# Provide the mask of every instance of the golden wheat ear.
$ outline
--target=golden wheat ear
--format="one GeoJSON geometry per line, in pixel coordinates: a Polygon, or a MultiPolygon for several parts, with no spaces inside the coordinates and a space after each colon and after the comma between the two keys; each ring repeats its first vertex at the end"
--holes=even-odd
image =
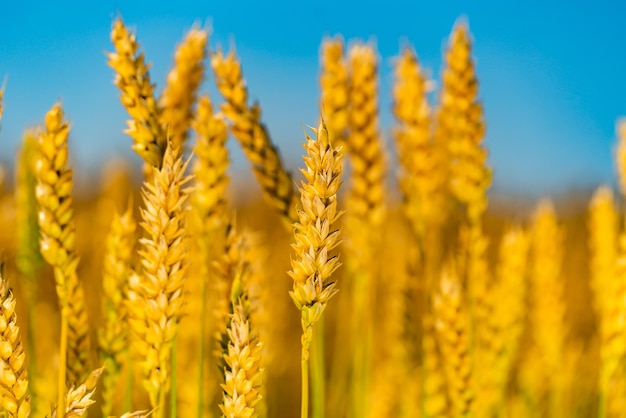
{"type": "Polygon", "coordinates": [[[63,110],[60,104],[56,104],[47,113],[45,119],[45,128],[38,136],[39,150],[35,163],[37,180],[36,193],[40,234],[40,248],[42,256],[54,269],[55,285],[61,313],[60,359],[58,381],[58,405],[63,406],[66,383],[73,384],[82,381],[88,371],[90,351],[90,330],[83,287],[77,275],[77,269],[79,260],[76,249],[76,229],[74,217],[72,193],[73,181],[72,170],[67,167],[69,125],[64,119],[63,110]]]}
{"type": "Polygon", "coordinates": [[[21,340],[20,329],[17,323],[16,306],[16,301],[3,276],[4,272],[3,264],[0,263],[0,381],[0,388],[1,392],[0,403],[1,408],[12,418],[29,417],[31,409],[29,391],[29,385],[25,353],[21,340]]]}
{"type": "Polygon", "coordinates": [[[160,100],[162,111],[160,118],[161,125],[167,129],[168,137],[173,147],[183,152],[186,139],[193,117],[192,109],[196,99],[197,90],[204,78],[204,61],[207,52],[206,47],[208,39],[208,31],[192,28],[177,49],[174,60],[174,66],[167,76],[167,82],[160,100]]]}
{"type": "Polygon", "coordinates": [[[345,145],[348,123],[348,69],[344,51],[344,41],[339,37],[329,39],[325,39],[322,44],[321,51],[321,63],[320,86],[321,90],[320,105],[320,111],[326,124],[331,139],[336,146],[340,146],[345,145]]]}
{"type": "Polygon", "coordinates": [[[155,86],[150,82],[149,65],[145,61],[144,54],[139,52],[139,45],[134,34],[129,31],[122,20],[118,18],[113,23],[111,33],[111,39],[116,52],[108,54],[108,65],[114,69],[116,73],[114,83],[119,89],[121,94],[120,99],[131,118],[128,122],[128,127],[125,132],[133,139],[132,149],[149,165],[157,167],[161,166],[167,144],[165,133],[160,122],[161,109],[156,100],[154,92],[155,86]]]}
{"type": "Polygon", "coordinates": [[[272,142],[266,127],[261,121],[261,109],[259,105],[248,106],[248,94],[240,63],[233,52],[225,56],[220,49],[211,56],[211,63],[218,89],[227,102],[222,105],[223,114],[231,121],[231,131],[243,150],[262,189],[266,200],[282,217],[286,225],[291,225],[297,218],[296,207],[298,197],[294,190],[291,174],[285,169],[277,148],[272,142]]]}
{"type": "Polygon", "coordinates": [[[150,182],[145,182],[142,190],[144,206],[141,210],[142,220],[141,226],[145,229],[145,237],[140,240],[141,271],[132,274],[129,283],[127,305],[130,328],[137,357],[140,361],[144,384],[157,417],[162,417],[164,413],[166,395],[170,388],[171,376],[170,359],[172,344],[177,332],[177,326],[184,304],[183,293],[187,267],[187,238],[185,230],[186,211],[185,204],[189,193],[185,187],[192,178],[184,175],[189,161],[184,162],[178,150],[168,147],[165,153],[162,167],[158,170],[154,167],[150,182]]]}
{"type": "Polygon", "coordinates": [[[126,325],[125,321],[127,316],[125,302],[129,278],[132,271],[132,262],[134,255],[136,235],[136,223],[133,217],[132,202],[123,214],[115,213],[106,241],[102,280],[103,294],[103,308],[104,326],[98,330],[98,341],[101,360],[108,362],[108,366],[104,373],[102,395],[102,414],[106,416],[111,415],[113,408],[113,402],[117,389],[122,368],[127,358],[128,344],[126,325]]]}
{"type": "Polygon", "coordinates": [[[65,398],[65,412],[59,415],[58,406],[51,411],[51,418],[59,418],[63,417],[68,418],[80,418],[86,416],[88,408],[96,402],[93,398],[99,378],[103,372],[104,368],[100,368],[91,372],[80,386],[70,388],[65,398]]]}

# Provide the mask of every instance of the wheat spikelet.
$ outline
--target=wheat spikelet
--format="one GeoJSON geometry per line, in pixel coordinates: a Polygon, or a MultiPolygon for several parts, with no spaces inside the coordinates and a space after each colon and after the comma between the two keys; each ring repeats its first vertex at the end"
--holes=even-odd
{"type": "Polygon", "coordinates": [[[127,285],[131,272],[131,264],[134,253],[134,246],[136,227],[131,204],[128,209],[122,215],[115,213],[106,241],[106,246],[102,280],[103,292],[103,306],[104,324],[98,333],[98,340],[101,358],[107,365],[107,369],[104,374],[102,396],[102,412],[105,417],[112,413],[114,396],[116,392],[122,366],[124,362],[128,344],[125,320],[126,310],[124,303],[127,285]]]}
{"type": "Polygon", "coordinates": [[[442,271],[440,291],[433,298],[433,310],[435,317],[435,327],[438,334],[438,338],[443,360],[443,366],[445,371],[449,398],[451,403],[452,417],[458,417],[471,416],[474,406],[475,397],[473,391],[474,383],[473,368],[470,350],[470,336],[467,307],[466,303],[462,295],[460,280],[453,266],[448,266],[442,271]]]}
{"type": "Polygon", "coordinates": [[[432,225],[441,214],[440,190],[436,190],[438,185],[433,174],[436,169],[433,153],[431,121],[431,111],[427,99],[429,84],[420,66],[415,52],[409,48],[405,48],[395,63],[395,82],[393,90],[394,105],[393,112],[399,126],[393,131],[400,165],[399,170],[399,185],[403,195],[404,210],[410,222],[417,237],[423,239],[427,225],[432,225]]]}
{"type": "Polygon", "coordinates": [[[176,157],[179,151],[168,147],[165,152],[162,168],[153,170],[151,183],[145,182],[142,191],[145,208],[141,212],[146,237],[140,240],[141,271],[131,275],[127,300],[130,329],[134,337],[133,344],[141,364],[145,387],[158,416],[163,413],[165,397],[170,385],[170,355],[171,343],[176,334],[176,327],[183,304],[183,289],[186,267],[186,241],[184,225],[186,212],[183,206],[187,197],[187,192],[183,187],[192,178],[183,176],[187,163],[182,162],[182,157],[176,157]]]}
{"type": "Polygon", "coordinates": [[[196,98],[196,93],[204,77],[204,60],[206,56],[206,48],[208,37],[207,31],[192,28],[177,49],[174,60],[174,66],[167,76],[167,82],[159,102],[162,111],[160,115],[160,122],[174,148],[183,151],[185,142],[187,138],[187,133],[193,117],[192,108],[196,98]]]}
{"type": "Polygon", "coordinates": [[[484,134],[483,109],[477,100],[478,88],[474,66],[471,55],[471,39],[466,24],[460,22],[453,30],[446,54],[439,108],[436,117],[435,141],[442,158],[438,163],[443,164],[449,161],[449,176],[443,173],[449,180],[449,190],[459,203],[466,205],[468,219],[472,222],[480,218],[487,206],[486,191],[491,182],[491,170],[486,166],[487,152],[481,145],[484,134]]]}
{"type": "Polygon", "coordinates": [[[196,179],[193,200],[194,207],[201,219],[201,223],[211,230],[222,223],[226,206],[226,191],[229,181],[227,170],[229,163],[228,150],[226,146],[227,134],[227,127],[222,115],[213,113],[210,97],[206,96],[199,99],[197,114],[194,121],[193,126],[197,134],[197,142],[195,148],[197,159],[192,168],[196,179]]]}
{"type": "Polygon", "coordinates": [[[213,54],[211,58],[211,63],[215,76],[217,87],[227,102],[222,105],[223,114],[232,122],[231,131],[243,149],[246,156],[252,166],[253,171],[263,190],[265,198],[268,202],[282,217],[289,225],[297,219],[296,207],[298,198],[294,191],[291,175],[285,170],[277,149],[272,142],[265,126],[261,122],[260,108],[257,104],[251,107],[247,104],[247,91],[239,62],[233,52],[225,56],[221,50],[213,54]]]}
{"type": "Polygon", "coordinates": [[[323,41],[321,51],[321,70],[320,79],[321,97],[320,99],[321,111],[331,139],[336,146],[343,146],[345,143],[346,132],[348,125],[348,73],[347,64],[344,57],[344,47],[343,40],[339,37],[326,39],[323,41]]]}
{"type": "Polygon", "coordinates": [[[2,276],[4,267],[0,264],[0,407],[10,418],[27,418],[30,414],[31,408],[28,388],[29,384],[24,349],[21,341],[20,330],[17,323],[17,316],[15,310],[16,301],[6,282],[2,276]]]}
{"type": "Polygon", "coordinates": [[[83,384],[75,388],[73,387],[69,390],[66,396],[65,401],[65,414],[59,415],[58,410],[58,405],[51,413],[51,418],[63,417],[68,418],[80,418],[86,416],[87,410],[96,401],[92,399],[94,394],[98,381],[104,369],[102,367],[91,372],[83,384]]]}
{"type": "Polygon", "coordinates": [[[113,23],[111,34],[111,39],[115,48],[115,53],[108,53],[108,63],[116,72],[114,83],[120,90],[121,94],[120,99],[130,116],[126,133],[132,137],[133,141],[132,149],[139,154],[146,163],[160,168],[166,146],[166,137],[160,122],[161,111],[154,96],[154,85],[151,84],[149,72],[149,64],[146,64],[144,54],[139,52],[139,47],[134,34],[130,33],[122,20],[118,18],[113,23]]]}
{"type": "Polygon", "coordinates": [[[41,253],[46,261],[53,266],[57,293],[62,316],[67,322],[67,381],[71,384],[81,381],[87,371],[89,356],[89,328],[84,293],[76,273],[78,262],[75,239],[76,235],[72,204],[72,171],[67,168],[68,150],[67,139],[69,132],[69,125],[63,121],[63,111],[60,105],[56,103],[46,115],[45,130],[39,134],[39,151],[36,163],[36,173],[37,179],[36,196],[39,208],[40,246],[41,253]]]}

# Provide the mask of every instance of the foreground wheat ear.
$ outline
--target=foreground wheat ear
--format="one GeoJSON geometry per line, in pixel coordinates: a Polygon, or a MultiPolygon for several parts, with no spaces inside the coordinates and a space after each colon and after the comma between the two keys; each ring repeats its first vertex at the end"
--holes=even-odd
{"type": "Polygon", "coordinates": [[[337,207],[337,194],[341,185],[342,167],[342,159],[341,148],[332,147],[326,129],[323,120],[315,132],[317,140],[307,135],[304,146],[306,153],[304,160],[306,168],[300,170],[305,178],[300,188],[302,206],[298,212],[299,221],[293,224],[295,255],[291,262],[292,268],[289,274],[293,280],[293,290],[289,293],[301,313],[302,339],[302,417],[308,417],[308,372],[309,350],[312,341],[313,325],[321,318],[329,300],[337,291],[335,283],[329,281],[332,274],[340,265],[338,257],[330,255],[339,243],[339,230],[333,229],[333,225],[341,214],[337,207]]]}
{"type": "Polygon", "coordinates": [[[65,399],[64,408],[62,409],[58,406],[51,412],[51,418],[80,418],[86,416],[87,409],[96,402],[93,397],[99,379],[104,369],[102,367],[91,372],[84,382],[79,386],[75,388],[73,387],[69,390],[65,399]],[[59,415],[59,410],[66,411],[59,415]]]}
{"type": "Polygon", "coordinates": [[[131,343],[139,359],[144,380],[144,386],[148,393],[156,417],[164,417],[165,397],[169,389],[171,376],[170,361],[171,344],[176,334],[177,325],[183,305],[183,289],[187,264],[185,225],[186,214],[185,203],[189,194],[184,187],[192,178],[184,175],[188,162],[183,162],[178,150],[167,146],[161,169],[154,168],[150,182],[145,182],[142,191],[145,208],[141,209],[142,223],[146,236],[140,240],[141,271],[131,275],[127,301],[130,328],[134,338],[131,343]]]}
{"type": "Polygon", "coordinates": [[[222,51],[218,50],[210,57],[217,87],[227,102],[222,105],[223,114],[232,122],[231,131],[243,149],[245,154],[251,165],[255,175],[263,190],[264,195],[269,204],[282,216],[287,226],[297,220],[296,208],[297,202],[297,196],[294,192],[291,175],[285,170],[277,148],[272,142],[266,127],[261,121],[261,110],[259,105],[248,106],[248,94],[239,61],[233,52],[225,56],[222,51]]]}
{"type": "Polygon", "coordinates": [[[15,310],[16,302],[14,297],[2,275],[4,267],[0,264],[0,381],[0,408],[7,413],[8,417],[25,418],[30,415],[30,397],[28,393],[28,379],[26,361],[24,350],[22,343],[15,310]]]}
{"type": "Polygon", "coordinates": [[[121,19],[116,19],[113,24],[111,38],[116,52],[108,54],[108,63],[116,72],[114,83],[120,90],[121,94],[120,99],[131,118],[128,122],[128,128],[125,132],[131,136],[133,140],[132,149],[139,154],[146,163],[160,168],[166,146],[166,137],[160,122],[161,110],[155,98],[154,87],[151,83],[148,64],[146,64],[144,54],[139,52],[139,47],[134,34],[131,34],[121,19]]]}
{"type": "Polygon", "coordinates": [[[46,115],[45,128],[39,135],[39,151],[36,161],[36,175],[37,179],[36,194],[39,210],[38,216],[40,231],[40,247],[42,256],[53,267],[57,294],[61,311],[61,330],[58,389],[59,393],[59,404],[62,405],[66,382],[73,384],[82,381],[87,372],[89,355],[89,329],[84,292],[76,272],[79,260],[76,251],[76,228],[73,214],[72,193],[72,170],[67,169],[69,124],[63,120],[63,111],[60,104],[55,104],[46,115]]]}
{"type": "Polygon", "coordinates": [[[233,418],[243,418],[258,417],[260,413],[262,396],[263,371],[261,367],[261,355],[262,345],[258,336],[258,329],[250,322],[251,306],[249,295],[250,282],[254,275],[251,257],[250,236],[244,233],[238,234],[233,226],[227,239],[234,241],[229,247],[233,249],[224,255],[222,262],[225,273],[231,276],[230,296],[228,298],[229,311],[226,323],[223,327],[224,336],[221,353],[224,376],[222,401],[220,408],[224,417],[233,418]]]}

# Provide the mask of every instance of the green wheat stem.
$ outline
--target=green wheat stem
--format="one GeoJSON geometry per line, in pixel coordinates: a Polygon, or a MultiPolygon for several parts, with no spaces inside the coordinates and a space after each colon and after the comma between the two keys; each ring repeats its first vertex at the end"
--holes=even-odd
{"type": "Polygon", "coordinates": [[[325,362],[324,353],[325,349],[324,330],[324,320],[323,315],[316,324],[313,336],[311,351],[311,364],[312,416],[314,418],[324,418],[325,398],[325,362]]]}

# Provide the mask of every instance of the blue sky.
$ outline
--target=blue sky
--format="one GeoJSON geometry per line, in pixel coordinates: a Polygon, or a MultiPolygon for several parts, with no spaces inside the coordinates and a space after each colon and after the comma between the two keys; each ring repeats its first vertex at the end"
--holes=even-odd
{"type": "MultiPolygon", "coordinates": [[[[11,163],[23,129],[41,122],[46,110],[60,98],[72,124],[71,147],[74,165],[80,173],[101,165],[106,159],[121,155],[139,165],[139,161],[129,150],[131,140],[122,133],[127,117],[112,83],[113,72],[106,64],[105,52],[112,49],[109,36],[112,19],[119,14],[134,28],[152,66],[152,78],[161,88],[178,42],[194,23],[212,27],[211,46],[236,44],[252,98],[261,102],[265,122],[292,169],[301,163],[302,126],[315,123],[318,112],[318,54],[321,40],[327,35],[342,34],[348,41],[355,39],[375,40],[380,56],[381,125],[387,141],[391,143],[391,63],[403,44],[410,43],[438,82],[445,42],[458,16],[466,16],[475,41],[474,49],[482,99],[486,114],[489,161],[494,169],[496,190],[543,194],[614,181],[613,153],[616,120],[626,113],[626,2],[538,1],[367,1],[339,3],[327,0],[293,2],[157,1],[60,1],[52,2],[0,2],[0,77],[8,76],[0,142],[0,163],[11,163]]],[[[219,97],[209,81],[204,87],[216,101],[219,97]]],[[[236,164],[245,170],[240,153],[234,148],[236,164]]]]}

